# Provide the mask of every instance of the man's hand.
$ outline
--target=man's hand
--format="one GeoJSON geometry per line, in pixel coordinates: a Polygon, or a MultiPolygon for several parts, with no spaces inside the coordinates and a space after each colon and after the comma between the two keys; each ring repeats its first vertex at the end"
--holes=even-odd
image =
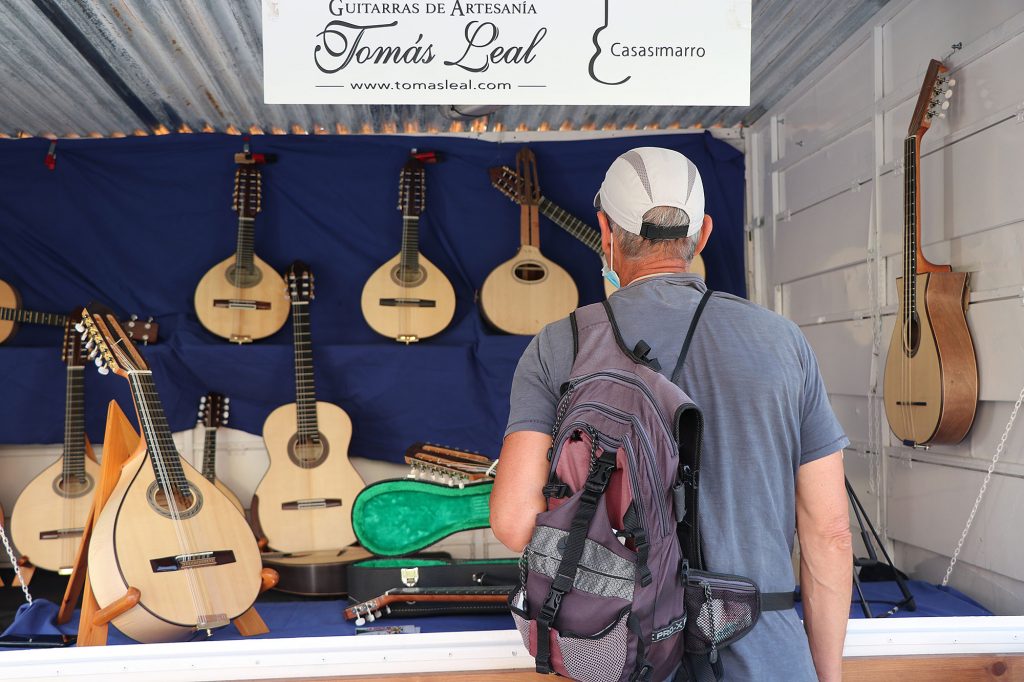
{"type": "Polygon", "coordinates": [[[498,470],[490,502],[490,517],[492,529],[498,540],[511,550],[521,552],[532,536],[536,515],[546,509],[546,501],[541,490],[547,481],[549,464],[546,455],[552,441],[550,435],[531,431],[512,432],[505,438],[500,456],[498,470]]]}
{"type": "Polygon", "coordinates": [[[816,671],[821,682],[840,680],[842,675],[842,654],[851,601],[853,560],[848,508],[842,455],[840,451],[801,466],[798,470],[796,485],[797,529],[800,546],[800,585],[804,610],[804,622],[816,671]]]}

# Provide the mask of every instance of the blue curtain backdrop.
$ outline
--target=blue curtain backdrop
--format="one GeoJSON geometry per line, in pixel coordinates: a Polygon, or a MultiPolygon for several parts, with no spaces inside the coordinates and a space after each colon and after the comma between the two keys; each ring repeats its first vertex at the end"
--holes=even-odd
{"type": "MultiPolygon", "coordinates": [[[[451,138],[383,136],[259,136],[252,138],[252,151],[278,154],[278,161],[263,169],[264,205],[255,227],[255,252],[280,272],[295,258],[308,262],[316,277],[316,296],[311,312],[318,399],[339,404],[352,418],[354,432],[349,454],[399,462],[407,445],[422,439],[497,454],[507,415],[511,376],[528,338],[494,333],[482,322],[473,297],[492,268],[513,255],[519,240],[519,210],[489,184],[488,167],[513,163],[520,145],[451,138]],[[458,301],[452,326],[437,336],[407,348],[377,335],[363,322],[359,302],[362,287],[373,270],[400,250],[401,221],[397,206],[398,172],[412,147],[443,152],[444,162],[427,167],[427,209],[421,224],[421,250],[451,279],[458,301]]],[[[231,426],[259,435],[271,409],[294,400],[291,322],[273,337],[240,348],[208,333],[199,324],[192,306],[195,285],[208,269],[234,252],[237,221],[230,207],[235,154],[243,143],[237,136],[198,134],[112,140],[61,140],[54,172],[43,165],[49,142],[39,139],[0,141],[0,278],[17,288],[27,309],[57,312],[98,299],[122,314],[154,315],[161,326],[160,344],[144,348],[173,431],[194,427],[199,397],[211,389],[232,397],[231,426]]],[[[596,227],[591,201],[610,162],[627,148],[648,145],[666,146],[685,153],[700,168],[715,229],[705,256],[710,287],[745,296],[743,253],[743,154],[707,133],[534,144],[543,194],[596,227]]],[[[63,441],[65,371],[60,359],[60,330],[23,325],[14,339],[0,347],[0,443],[54,443],[63,441]]],[[[583,305],[600,299],[600,259],[570,236],[542,218],[541,249],[574,276],[583,305]]],[[[133,417],[125,380],[86,371],[86,429],[95,443],[101,439],[106,402],[115,397],[133,417]]]]}

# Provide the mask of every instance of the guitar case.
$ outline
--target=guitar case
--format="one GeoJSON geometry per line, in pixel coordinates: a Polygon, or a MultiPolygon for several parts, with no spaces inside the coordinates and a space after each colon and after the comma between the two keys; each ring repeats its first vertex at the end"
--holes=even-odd
{"type": "Polygon", "coordinates": [[[457,532],[489,527],[489,499],[493,484],[492,480],[458,487],[428,481],[405,478],[384,480],[365,487],[354,500],[352,508],[353,529],[360,544],[371,553],[381,557],[395,557],[413,554],[457,532]]]}
{"type": "MultiPolygon", "coordinates": [[[[515,585],[519,577],[518,558],[473,560],[455,560],[447,558],[419,555],[405,558],[375,558],[354,563],[349,566],[347,579],[350,599],[361,602],[370,600],[391,589],[400,587],[443,588],[502,586],[515,585]]],[[[497,611],[507,611],[507,605],[499,604],[497,611]]],[[[427,603],[420,606],[427,608],[438,606],[427,603]]]]}

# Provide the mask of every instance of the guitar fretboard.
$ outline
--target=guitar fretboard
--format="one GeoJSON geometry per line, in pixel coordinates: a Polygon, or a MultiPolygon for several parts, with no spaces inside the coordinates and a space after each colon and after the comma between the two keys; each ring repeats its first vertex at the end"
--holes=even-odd
{"type": "Polygon", "coordinates": [[[204,450],[202,466],[202,475],[208,480],[212,482],[216,476],[216,427],[205,427],[204,450]]]}
{"type": "Polygon", "coordinates": [[[904,259],[903,302],[906,319],[910,319],[916,312],[916,285],[918,238],[917,205],[916,189],[918,168],[917,164],[918,138],[915,134],[905,138],[904,149],[904,215],[905,219],[904,242],[904,259]]]}
{"type": "Polygon", "coordinates": [[[401,267],[406,272],[415,273],[419,270],[418,231],[419,216],[403,215],[403,233],[401,255],[401,267]]]}
{"type": "Polygon", "coordinates": [[[80,481],[84,476],[85,472],[84,392],[84,367],[75,365],[68,365],[67,370],[66,401],[64,437],[63,468],[63,474],[66,481],[76,476],[80,481]]]}
{"type": "Polygon", "coordinates": [[[0,319],[8,321],[55,326],[63,326],[67,320],[67,315],[30,311],[17,308],[0,307],[0,319]]]}
{"type": "Polygon", "coordinates": [[[129,381],[156,481],[169,497],[171,492],[168,487],[176,488],[186,499],[190,499],[191,493],[161,402],[157,393],[151,371],[129,371],[129,381]]]}
{"type": "Polygon", "coordinates": [[[292,301],[292,310],[295,364],[297,420],[297,431],[300,437],[317,437],[318,430],[314,376],[308,306],[308,302],[292,301]]]}
{"type": "Polygon", "coordinates": [[[600,232],[545,197],[541,197],[539,206],[540,212],[561,228],[580,241],[600,256],[602,253],[602,249],[600,232]]]}
{"type": "Polygon", "coordinates": [[[251,217],[239,216],[236,250],[236,277],[240,276],[244,273],[252,272],[253,260],[254,225],[255,219],[251,217]]]}

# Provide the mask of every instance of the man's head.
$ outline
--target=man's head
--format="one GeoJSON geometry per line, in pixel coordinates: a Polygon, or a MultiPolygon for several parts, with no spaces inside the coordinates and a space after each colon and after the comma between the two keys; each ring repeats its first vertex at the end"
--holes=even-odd
{"type": "Polygon", "coordinates": [[[702,180],[696,166],[682,154],[668,149],[642,146],[624,153],[613,162],[595,199],[606,257],[619,272],[623,284],[654,271],[685,271],[693,257],[703,249],[711,232],[711,218],[704,213],[704,193],[702,180]]]}

